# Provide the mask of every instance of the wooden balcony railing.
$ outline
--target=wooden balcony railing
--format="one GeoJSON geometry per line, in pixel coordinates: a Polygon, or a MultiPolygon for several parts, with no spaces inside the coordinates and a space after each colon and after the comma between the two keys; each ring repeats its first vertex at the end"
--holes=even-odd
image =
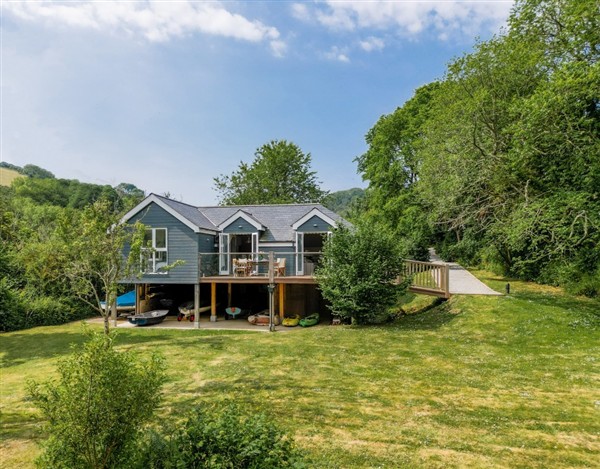
{"type": "MultiPolygon", "coordinates": [[[[268,261],[270,253],[266,252],[252,253],[232,252],[228,253],[199,253],[198,260],[198,269],[199,277],[235,276],[242,275],[250,277],[271,277],[271,275],[281,275],[289,277],[312,276],[315,268],[321,260],[323,254],[319,252],[283,252],[273,253],[272,265],[268,261]],[[235,267],[240,259],[250,265],[245,274],[237,273],[235,267]],[[285,268],[277,272],[276,259],[285,259],[285,268]]],[[[404,265],[404,271],[399,280],[411,277],[410,292],[418,293],[446,298],[450,298],[449,283],[449,264],[405,260],[404,265]]]]}
{"type": "MultiPolygon", "coordinates": [[[[230,276],[236,276],[236,268],[241,263],[248,265],[247,276],[262,277],[268,277],[270,266],[268,261],[270,252],[262,252],[254,253],[248,252],[231,252],[227,253],[198,253],[198,267],[199,277],[230,276]]],[[[322,252],[272,252],[276,264],[277,259],[283,260],[284,267],[279,269],[277,273],[287,277],[300,276],[313,276],[315,269],[322,257],[322,252]]],[[[277,269],[277,264],[272,268],[277,269]]]]}

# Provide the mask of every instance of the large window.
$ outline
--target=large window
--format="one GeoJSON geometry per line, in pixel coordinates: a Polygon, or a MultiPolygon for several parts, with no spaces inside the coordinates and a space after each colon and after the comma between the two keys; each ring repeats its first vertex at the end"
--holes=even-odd
{"type": "Polygon", "coordinates": [[[147,228],[145,232],[145,246],[148,246],[144,251],[145,269],[146,273],[167,273],[164,270],[168,263],[167,256],[167,228],[147,228]]]}

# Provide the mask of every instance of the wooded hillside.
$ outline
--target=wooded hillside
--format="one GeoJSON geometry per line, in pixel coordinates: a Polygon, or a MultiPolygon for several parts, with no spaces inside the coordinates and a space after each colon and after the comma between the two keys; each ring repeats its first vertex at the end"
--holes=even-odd
{"type": "Polygon", "coordinates": [[[409,246],[413,257],[427,257],[426,247],[433,243],[447,260],[458,260],[471,265],[484,263],[508,275],[554,284],[564,284],[581,293],[596,295],[600,293],[600,50],[600,18],[597,1],[521,0],[516,2],[506,32],[484,42],[476,43],[473,52],[451,61],[443,78],[416,90],[414,96],[391,114],[382,116],[367,135],[368,151],[357,158],[359,170],[368,183],[366,216],[393,229],[409,246]]]}

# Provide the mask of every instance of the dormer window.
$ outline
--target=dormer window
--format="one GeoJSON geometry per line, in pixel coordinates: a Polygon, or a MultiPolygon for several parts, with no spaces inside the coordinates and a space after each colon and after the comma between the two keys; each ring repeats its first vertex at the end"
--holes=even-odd
{"type": "Polygon", "coordinates": [[[147,228],[145,232],[144,244],[146,247],[144,249],[145,273],[165,273],[163,269],[167,266],[168,262],[167,251],[167,228],[147,228]]]}

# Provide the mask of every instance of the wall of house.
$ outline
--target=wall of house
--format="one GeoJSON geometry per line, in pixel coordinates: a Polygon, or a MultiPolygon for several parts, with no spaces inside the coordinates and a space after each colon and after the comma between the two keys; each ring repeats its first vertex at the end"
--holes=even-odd
{"type": "MultiPolygon", "coordinates": [[[[210,235],[199,235],[176,218],[157,205],[153,203],[130,219],[131,224],[139,220],[148,227],[157,228],[167,228],[168,263],[172,263],[181,259],[185,264],[175,267],[166,273],[156,274],[146,274],[135,280],[135,283],[158,283],[162,284],[187,283],[196,283],[198,278],[198,261],[199,241],[205,238],[210,238],[210,235]]],[[[210,249],[214,251],[214,236],[213,238],[210,249]]],[[[210,242],[203,241],[207,246],[210,242]]]]}
{"type": "Polygon", "coordinates": [[[300,226],[298,227],[296,231],[301,232],[327,232],[332,230],[331,226],[319,217],[315,215],[308,220],[300,226]]]}

